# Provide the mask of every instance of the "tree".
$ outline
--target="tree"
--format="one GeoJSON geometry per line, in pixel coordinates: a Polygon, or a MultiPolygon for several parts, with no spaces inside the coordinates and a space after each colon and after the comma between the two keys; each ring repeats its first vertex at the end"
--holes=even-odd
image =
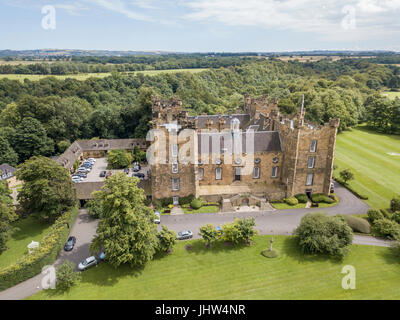
{"type": "Polygon", "coordinates": [[[108,153],[108,163],[111,169],[119,169],[128,167],[132,162],[133,160],[133,156],[125,150],[121,149],[122,150],[110,150],[108,153]]]}
{"type": "Polygon", "coordinates": [[[341,171],[340,170],[339,174],[344,183],[347,184],[347,182],[352,180],[354,179],[354,175],[352,171],[349,169],[345,169],[341,171]]]}
{"type": "Polygon", "coordinates": [[[230,242],[234,244],[238,244],[241,240],[241,236],[240,231],[236,223],[232,222],[234,223],[229,224],[225,224],[222,226],[222,230],[223,234],[222,239],[225,241],[230,242]]]}
{"type": "Polygon", "coordinates": [[[400,195],[398,195],[394,196],[391,200],[390,204],[390,208],[392,212],[399,211],[400,211],[400,195]]]}
{"type": "Polygon", "coordinates": [[[352,230],[341,216],[336,216],[330,217],[323,213],[317,213],[309,213],[302,218],[299,226],[295,231],[295,236],[301,249],[305,253],[317,254],[319,253],[326,254],[341,258],[349,252],[352,242],[353,234],[352,230]]]}
{"type": "Polygon", "coordinates": [[[167,226],[163,225],[161,231],[157,234],[158,242],[159,242],[158,249],[164,252],[168,252],[172,251],[173,248],[176,243],[176,240],[177,236],[175,232],[171,230],[168,229],[167,226]]]}
{"type": "Polygon", "coordinates": [[[0,134],[0,164],[6,163],[12,166],[15,166],[18,162],[18,155],[10,145],[8,141],[4,136],[0,134]]]}
{"type": "Polygon", "coordinates": [[[390,220],[386,218],[382,218],[382,219],[375,220],[372,227],[372,233],[377,236],[393,240],[399,239],[400,237],[400,226],[397,222],[390,220]]]}
{"type": "Polygon", "coordinates": [[[95,191],[95,198],[101,200],[102,212],[101,218],[97,230],[97,234],[94,239],[91,246],[92,251],[103,249],[110,264],[116,267],[122,264],[128,264],[132,266],[141,266],[152,259],[158,245],[156,227],[154,223],[154,214],[150,207],[144,206],[145,196],[144,191],[136,185],[139,180],[128,176],[122,173],[117,173],[106,180],[105,184],[100,191],[95,191]]]}
{"type": "Polygon", "coordinates": [[[22,188],[18,195],[19,204],[26,214],[37,213],[41,218],[53,221],[64,212],[68,210],[76,204],[76,197],[75,190],[68,171],[56,162],[43,156],[33,157],[20,165],[16,175],[18,179],[24,181],[22,188]]]}
{"type": "Polygon", "coordinates": [[[6,243],[10,238],[12,234],[16,229],[9,224],[17,219],[14,209],[11,196],[10,197],[11,192],[8,187],[7,182],[3,180],[0,180],[0,254],[7,249],[6,243]]]}
{"type": "Polygon", "coordinates": [[[40,122],[36,119],[27,117],[22,120],[19,126],[17,126],[13,144],[15,151],[19,154],[20,161],[24,161],[28,159],[33,156],[42,155],[49,155],[53,152],[54,148],[54,142],[49,138],[48,138],[45,130],[40,122]]]}
{"type": "Polygon", "coordinates": [[[77,283],[81,279],[81,275],[79,272],[75,272],[74,269],[75,269],[75,265],[71,262],[67,260],[61,265],[56,269],[56,281],[57,289],[64,290],[68,290],[77,283]]]}
{"type": "Polygon", "coordinates": [[[250,243],[254,237],[257,233],[258,232],[254,229],[255,223],[255,222],[254,218],[246,218],[242,219],[238,219],[236,222],[238,228],[242,239],[247,243],[250,243]]]}
{"type": "Polygon", "coordinates": [[[146,152],[142,151],[136,146],[135,145],[133,152],[133,161],[138,162],[144,162],[142,161],[146,160],[146,152]]]}
{"type": "Polygon", "coordinates": [[[203,226],[202,226],[199,231],[199,234],[203,239],[207,247],[211,247],[211,246],[217,239],[217,232],[215,226],[211,224],[207,224],[203,226]]]}

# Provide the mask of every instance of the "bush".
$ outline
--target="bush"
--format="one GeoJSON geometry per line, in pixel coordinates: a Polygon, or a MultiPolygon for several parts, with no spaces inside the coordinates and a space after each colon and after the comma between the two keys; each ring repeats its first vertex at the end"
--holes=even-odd
{"type": "Polygon", "coordinates": [[[191,195],[183,197],[180,197],[179,200],[179,205],[183,206],[184,205],[190,204],[195,198],[195,197],[192,193],[191,195]]]}
{"type": "Polygon", "coordinates": [[[384,218],[391,219],[392,219],[392,214],[394,213],[387,209],[380,209],[380,212],[383,214],[384,218]]]}
{"type": "Polygon", "coordinates": [[[285,203],[291,206],[294,206],[298,204],[299,203],[297,199],[298,198],[292,197],[288,197],[290,198],[286,198],[284,199],[285,203]]]}
{"type": "Polygon", "coordinates": [[[397,223],[400,224],[400,211],[396,211],[398,212],[393,213],[391,219],[397,223]]]}
{"type": "Polygon", "coordinates": [[[326,254],[342,258],[349,250],[352,243],[353,234],[351,229],[346,222],[341,216],[336,216],[330,217],[323,213],[309,213],[302,218],[299,226],[295,231],[295,236],[301,249],[305,253],[309,253],[313,254],[318,253],[326,254]]]}
{"type": "Polygon", "coordinates": [[[62,214],[54,223],[50,228],[49,232],[43,237],[39,249],[33,254],[24,256],[21,260],[14,264],[0,270],[0,290],[4,290],[28,279],[40,273],[44,266],[53,264],[64,245],[68,237],[70,230],[67,225],[73,226],[72,225],[78,213],[78,209],[76,207],[62,214]]]}
{"type": "Polygon", "coordinates": [[[298,201],[298,203],[307,203],[308,201],[309,200],[307,195],[305,194],[298,194],[296,195],[295,196],[295,197],[298,201]]]}
{"type": "Polygon", "coordinates": [[[373,209],[369,209],[367,212],[368,217],[368,221],[372,224],[373,224],[375,220],[383,219],[384,217],[380,210],[373,209]]]}
{"type": "Polygon", "coordinates": [[[381,219],[379,219],[374,221],[374,223],[372,227],[372,233],[376,236],[377,236],[393,240],[394,239],[398,239],[400,234],[400,225],[393,221],[385,218],[381,219]]]}
{"type": "Polygon", "coordinates": [[[158,242],[158,250],[165,252],[168,252],[172,250],[174,245],[176,244],[176,240],[177,236],[175,232],[171,230],[168,229],[167,226],[163,225],[161,231],[157,234],[158,242]]]}
{"type": "Polygon", "coordinates": [[[347,223],[352,229],[352,230],[356,232],[368,234],[371,233],[371,227],[368,221],[362,218],[357,217],[348,215],[343,215],[343,216],[347,223]]]}
{"type": "Polygon", "coordinates": [[[201,227],[199,231],[199,234],[202,238],[207,246],[211,246],[217,239],[217,232],[215,226],[211,224],[206,224],[201,227]]]}
{"type": "Polygon", "coordinates": [[[65,261],[64,263],[57,268],[56,273],[57,283],[56,281],[57,287],[57,289],[63,290],[68,290],[79,281],[81,277],[80,273],[74,271],[75,267],[73,263],[69,261],[65,261]]]}
{"type": "Polygon", "coordinates": [[[200,199],[194,199],[190,204],[191,208],[195,210],[200,209],[203,205],[203,201],[200,199]]]}
{"type": "Polygon", "coordinates": [[[313,194],[312,197],[312,202],[315,203],[324,203],[331,204],[335,202],[335,200],[334,200],[328,196],[324,194],[313,194]]]}
{"type": "Polygon", "coordinates": [[[399,211],[400,211],[400,195],[397,195],[393,197],[390,203],[390,208],[392,212],[399,211]]]}
{"type": "Polygon", "coordinates": [[[167,198],[164,198],[153,200],[153,203],[154,207],[158,210],[162,210],[160,209],[165,208],[172,204],[173,204],[173,198],[171,197],[167,198]]]}

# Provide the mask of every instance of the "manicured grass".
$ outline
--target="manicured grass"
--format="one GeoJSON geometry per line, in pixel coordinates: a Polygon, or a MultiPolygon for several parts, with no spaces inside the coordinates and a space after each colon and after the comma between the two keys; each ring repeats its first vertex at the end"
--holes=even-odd
{"type": "Polygon", "coordinates": [[[347,168],[351,169],[355,175],[355,180],[349,182],[350,186],[354,188],[358,193],[367,195],[370,198],[365,202],[372,207],[381,208],[388,208],[391,198],[396,194],[400,194],[400,136],[383,134],[368,130],[366,126],[360,126],[349,131],[344,132],[338,135],[335,154],[335,164],[338,168],[334,171],[337,176],[341,170],[347,168]]]}
{"type": "Polygon", "coordinates": [[[400,258],[393,255],[390,248],[353,245],[350,253],[342,262],[323,256],[302,255],[293,238],[282,236],[274,236],[273,250],[279,250],[279,256],[273,259],[266,258],[260,253],[269,247],[270,236],[257,236],[253,245],[234,247],[219,243],[210,248],[205,248],[204,243],[198,240],[179,242],[171,255],[165,254],[157,257],[140,270],[123,267],[116,269],[106,264],[101,265],[83,273],[81,282],[66,293],[55,292],[52,290],[42,291],[29,299],[152,299],[156,300],[169,299],[400,299],[400,258]],[[356,269],[356,290],[343,290],[341,285],[344,275],[340,272],[345,265],[353,265],[356,269]],[[183,247],[190,242],[192,249],[188,251],[183,247]]]}
{"type": "Polygon", "coordinates": [[[296,205],[294,205],[292,206],[286,203],[271,203],[271,204],[275,209],[282,210],[290,209],[305,208],[306,204],[304,203],[299,203],[296,205]]]}
{"type": "Polygon", "coordinates": [[[394,100],[396,97],[400,98],[400,92],[383,92],[382,95],[387,95],[387,97],[394,100]]]}
{"type": "Polygon", "coordinates": [[[219,206],[213,205],[207,205],[209,206],[204,206],[196,210],[192,209],[189,207],[182,207],[183,210],[185,214],[205,213],[215,213],[219,212],[219,206]]]}
{"type": "Polygon", "coordinates": [[[8,266],[14,263],[19,259],[25,254],[28,254],[27,246],[32,240],[40,243],[41,240],[46,233],[50,226],[50,225],[38,220],[34,216],[29,216],[28,218],[19,220],[14,223],[14,226],[19,228],[20,230],[13,234],[12,239],[8,241],[7,246],[9,249],[4,252],[0,255],[0,269],[8,266]]]}
{"type": "MultiPolygon", "coordinates": [[[[142,74],[151,76],[163,73],[174,73],[185,72],[196,73],[209,69],[203,68],[194,68],[192,69],[182,69],[160,70],[150,70],[130,72],[122,73],[125,74],[137,74],[141,73],[142,74]]],[[[106,77],[111,75],[111,73],[87,73],[85,74],[61,75],[51,76],[60,80],[64,80],[70,78],[78,80],[83,81],[91,77],[102,78],[106,77]]],[[[48,75],[34,75],[12,74],[0,74],[0,79],[5,78],[12,80],[18,80],[22,82],[26,79],[33,81],[37,81],[50,76],[48,75]]]]}

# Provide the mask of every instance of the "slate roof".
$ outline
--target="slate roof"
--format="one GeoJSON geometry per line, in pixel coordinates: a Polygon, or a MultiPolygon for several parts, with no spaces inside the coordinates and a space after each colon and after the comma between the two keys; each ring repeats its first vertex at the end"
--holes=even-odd
{"type": "Polygon", "coordinates": [[[202,129],[206,128],[206,123],[208,119],[213,121],[215,125],[221,117],[223,119],[226,121],[225,126],[225,127],[230,128],[230,122],[235,118],[236,118],[240,121],[240,125],[242,129],[246,127],[250,120],[250,115],[248,114],[233,114],[231,115],[206,115],[190,116],[189,115],[188,120],[192,120],[197,119],[198,121],[198,129],[202,129]]]}
{"type": "MultiPolygon", "coordinates": [[[[275,131],[255,131],[254,134],[254,152],[279,152],[283,151],[279,132],[275,131]]],[[[198,153],[207,152],[204,150],[205,146],[202,151],[201,140],[202,138],[208,139],[209,143],[209,148],[208,153],[212,153],[212,140],[219,138],[220,146],[220,150],[224,149],[224,136],[226,136],[226,133],[216,132],[218,133],[198,133],[198,153]]],[[[246,150],[246,132],[241,132],[242,138],[242,151],[246,152],[250,150],[246,150]]]]}
{"type": "Polygon", "coordinates": [[[16,169],[13,167],[5,163],[0,165],[0,171],[1,173],[0,180],[2,179],[6,179],[11,177],[14,176],[16,169]]]}

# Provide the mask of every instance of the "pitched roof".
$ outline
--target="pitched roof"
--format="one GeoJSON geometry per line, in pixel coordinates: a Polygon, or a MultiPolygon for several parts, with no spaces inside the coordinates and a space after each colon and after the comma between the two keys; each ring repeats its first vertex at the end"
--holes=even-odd
{"type": "Polygon", "coordinates": [[[5,163],[0,165],[0,170],[3,174],[11,172],[12,173],[14,173],[16,170],[17,169],[5,163]]]}

